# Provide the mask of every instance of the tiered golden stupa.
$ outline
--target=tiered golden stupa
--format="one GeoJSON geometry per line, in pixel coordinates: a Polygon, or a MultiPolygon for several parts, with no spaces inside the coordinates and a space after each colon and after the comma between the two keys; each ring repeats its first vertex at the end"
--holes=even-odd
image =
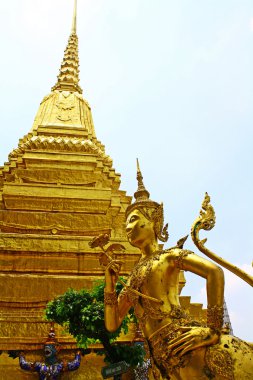
{"type": "MultiPolygon", "coordinates": [[[[83,97],[79,81],[78,38],[76,32],[76,0],[71,33],[64,55],[57,82],[50,93],[42,100],[31,131],[19,141],[18,147],[11,152],[8,160],[0,170],[0,289],[0,350],[4,351],[0,358],[0,380],[26,379],[30,376],[20,370],[17,359],[10,359],[6,352],[12,350],[24,350],[30,360],[37,358],[48,334],[50,324],[44,320],[44,309],[47,302],[71,287],[77,289],[84,287],[90,287],[94,280],[103,275],[97,255],[88,243],[95,236],[102,233],[111,233],[111,241],[123,244],[127,251],[118,258],[123,260],[122,275],[129,273],[140,254],[128,243],[125,232],[125,210],[132,200],[124,191],[120,190],[120,175],[113,170],[111,158],[105,154],[104,146],[96,138],[90,106],[83,97]]],[[[90,359],[85,359],[78,371],[70,375],[64,375],[64,379],[71,378],[79,379],[84,372],[87,379],[101,378],[100,365],[96,367],[94,354],[90,359]]],[[[63,355],[76,347],[73,338],[56,329],[57,337],[62,346],[63,355]]],[[[183,301],[186,308],[190,307],[190,299],[184,296],[183,301]]],[[[201,319],[204,312],[199,304],[197,311],[201,319]]]]}
{"type": "MultiPolygon", "coordinates": [[[[96,138],[90,106],[83,97],[79,81],[78,39],[76,32],[76,7],[75,9],[71,34],[64,55],[57,82],[50,93],[42,100],[31,131],[19,141],[18,147],[10,153],[9,160],[0,170],[0,252],[1,262],[0,285],[1,289],[0,300],[0,350],[18,350],[33,351],[41,348],[51,326],[43,318],[44,309],[47,302],[56,296],[63,293],[70,287],[77,289],[91,286],[93,280],[103,275],[96,252],[88,246],[88,242],[95,236],[101,233],[111,233],[111,241],[123,243],[126,248],[123,271],[127,273],[137,258],[127,241],[124,228],[124,212],[131,200],[124,191],[119,190],[120,177],[113,168],[111,158],[105,154],[104,146],[96,138]]],[[[16,360],[6,360],[7,355],[0,355],[0,379],[12,379],[18,370],[17,378],[24,378],[16,360]],[[16,368],[14,372],[8,367],[12,364],[16,368]]],[[[74,340],[69,336],[57,337],[66,349],[74,348],[74,340]]]]}

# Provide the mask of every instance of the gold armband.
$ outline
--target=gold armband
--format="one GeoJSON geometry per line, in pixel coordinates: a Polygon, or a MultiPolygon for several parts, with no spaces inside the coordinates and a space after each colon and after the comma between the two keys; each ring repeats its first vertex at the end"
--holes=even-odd
{"type": "Polygon", "coordinates": [[[224,313],[223,306],[219,306],[215,305],[216,306],[208,306],[207,311],[207,326],[213,329],[218,332],[220,332],[222,328],[223,324],[223,317],[224,313]]]}
{"type": "Polygon", "coordinates": [[[117,296],[116,291],[110,292],[109,292],[105,290],[104,291],[104,303],[105,305],[109,305],[114,306],[112,305],[117,305],[117,296]]]}
{"type": "Polygon", "coordinates": [[[186,257],[193,252],[189,251],[190,250],[180,250],[180,251],[177,258],[175,260],[175,264],[178,269],[183,270],[184,270],[184,265],[183,261],[185,257],[186,257]]]}

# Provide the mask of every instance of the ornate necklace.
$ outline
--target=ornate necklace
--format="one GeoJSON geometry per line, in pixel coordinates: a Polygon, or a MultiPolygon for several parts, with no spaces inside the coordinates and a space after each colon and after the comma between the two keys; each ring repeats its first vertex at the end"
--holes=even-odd
{"type": "MultiPolygon", "coordinates": [[[[130,276],[130,288],[139,291],[142,286],[144,282],[149,276],[152,269],[153,265],[154,262],[159,260],[161,255],[165,252],[163,251],[159,251],[154,253],[151,257],[143,258],[145,259],[140,259],[139,261],[133,269],[133,270],[130,276]]],[[[133,293],[131,293],[130,297],[132,301],[133,301],[137,300],[139,296],[133,293]]]]}

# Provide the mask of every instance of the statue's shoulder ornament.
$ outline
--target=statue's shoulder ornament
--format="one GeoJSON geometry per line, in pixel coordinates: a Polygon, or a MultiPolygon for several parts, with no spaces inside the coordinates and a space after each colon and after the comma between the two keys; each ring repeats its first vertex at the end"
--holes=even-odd
{"type": "Polygon", "coordinates": [[[195,253],[189,250],[183,249],[184,244],[188,237],[188,235],[178,240],[177,245],[167,249],[164,251],[162,252],[167,253],[169,259],[174,261],[175,265],[178,269],[183,270],[183,262],[184,258],[188,256],[189,254],[193,254],[195,253]]]}

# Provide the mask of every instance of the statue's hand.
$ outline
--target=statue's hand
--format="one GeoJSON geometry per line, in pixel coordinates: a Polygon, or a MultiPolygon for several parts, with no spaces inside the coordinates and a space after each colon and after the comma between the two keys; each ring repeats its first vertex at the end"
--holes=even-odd
{"type": "Polygon", "coordinates": [[[105,270],[105,287],[107,291],[113,291],[115,288],[117,280],[118,280],[120,269],[123,263],[121,261],[117,260],[111,260],[107,266],[105,270]]]}
{"type": "Polygon", "coordinates": [[[179,337],[172,339],[169,343],[168,348],[173,356],[177,355],[180,357],[190,351],[200,347],[216,344],[219,339],[219,335],[215,331],[208,327],[187,327],[183,326],[178,329],[182,331],[182,333],[179,337]]]}

